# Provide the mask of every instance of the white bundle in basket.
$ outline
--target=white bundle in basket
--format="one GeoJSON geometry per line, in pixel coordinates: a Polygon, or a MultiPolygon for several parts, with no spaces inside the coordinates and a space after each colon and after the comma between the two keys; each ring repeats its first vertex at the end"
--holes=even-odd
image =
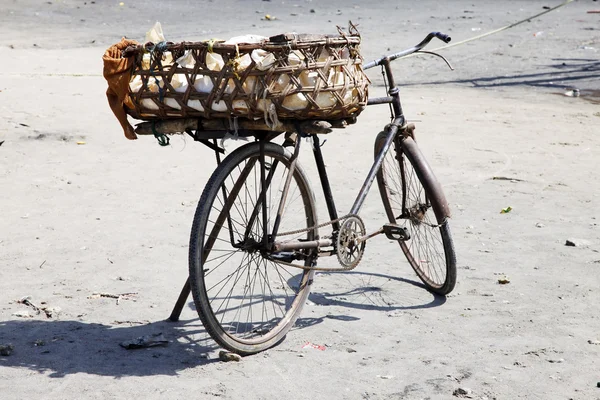
{"type": "MultiPolygon", "coordinates": [[[[314,70],[303,70],[297,77],[301,86],[291,85],[291,74],[282,73],[265,88],[257,84],[257,76],[247,74],[242,84],[242,88],[246,95],[255,101],[255,109],[265,114],[265,120],[278,118],[272,99],[267,98],[266,94],[273,98],[283,98],[281,105],[287,111],[298,112],[307,109],[312,101],[321,109],[329,109],[337,105],[340,89],[350,86],[347,68],[359,68],[350,66],[335,66],[324,72],[325,76],[314,70]]],[[[178,93],[186,93],[189,89],[189,84],[193,85],[192,92],[209,94],[215,90],[215,75],[192,74],[188,73],[196,67],[195,52],[188,50],[175,61],[169,51],[162,53],[161,65],[164,69],[177,68],[187,69],[186,73],[176,73],[171,76],[170,86],[178,93]],[[193,81],[188,81],[189,76],[193,76],[193,81]]],[[[233,68],[236,75],[242,75],[251,65],[258,71],[266,71],[278,65],[278,59],[273,53],[260,48],[228,60],[228,67],[233,68]]],[[[151,76],[147,75],[146,89],[141,75],[134,75],[130,82],[131,92],[136,93],[143,89],[157,94],[166,88],[163,76],[151,76]]],[[[221,113],[228,112],[228,102],[236,115],[243,115],[249,111],[249,106],[245,99],[234,99],[230,101],[214,101],[210,104],[210,110],[221,113]]],[[[172,97],[142,98],[140,106],[148,110],[160,110],[160,102],[174,110],[181,111],[183,105],[182,101],[172,97]]],[[[220,72],[225,66],[224,58],[218,53],[207,51],[204,60],[207,69],[214,72],[220,72]]],[[[223,43],[228,45],[249,44],[257,44],[268,40],[268,37],[248,34],[234,37],[223,43]]],[[[287,56],[287,66],[302,68],[306,60],[304,54],[298,50],[291,50],[287,56]]],[[[159,22],[146,35],[146,42],[158,43],[166,42],[159,22]]],[[[342,92],[342,100],[344,104],[351,104],[359,98],[358,88],[353,88],[342,92]]],[[[234,78],[220,83],[222,87],[218,88],[226,94],[232,94],[236,88],[234,78]]],[[[197,97],[186,102],[185,106],[200,112],[205,112],[205,107],[197,97]]],[[[151,54],[147,53],[142,56],[141,68],[147,72],[152,66],[151,54]]],[[[315,61],[319,63],[325,63],[332,57],[324,48],[315,61]]],[[[350,58],[348,47],[343,49],[340,58],[350,58]]],[[[173,110],[173,115],[181,115],[173,110]]]]}

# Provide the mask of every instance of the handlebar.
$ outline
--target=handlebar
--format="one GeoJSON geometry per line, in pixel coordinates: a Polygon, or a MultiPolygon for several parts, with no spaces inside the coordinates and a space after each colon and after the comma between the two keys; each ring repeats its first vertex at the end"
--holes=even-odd
{"type": "Polygon", "coordinates": [[[420,43],[413,47],[391,55],[386,56],[363,65],[363,69],[367,69],[372,68],[378,65],[381,65],[384,60],[392,61],[398,58],[404,57],[408,55],[419,51],[425,47],[434,37],[448,44],[451,40],[451,37],[447,35],[440,32],[430,32],[420,43]]]}

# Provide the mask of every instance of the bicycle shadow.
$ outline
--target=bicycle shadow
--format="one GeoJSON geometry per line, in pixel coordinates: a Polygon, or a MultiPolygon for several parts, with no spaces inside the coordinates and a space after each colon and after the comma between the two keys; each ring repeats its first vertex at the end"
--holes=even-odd
{"type": "Polygon", "coordinates": [[[141,325],[127,326],[120,326],[74,321],[50,320],[12,320],[0,322],[1,345],[11,344],[14,348],[10,356],[0,356],[0,367],[20,367],[46,374],[50,377],[57,378],[72,374],[83,373],[119,378],[129,376],[175,375],[181,370],[218,361],[218,358],[208,359],[208,353],[217,349],[198,319],[174,323],[169,321],[159,321],[141,325]],[[129,350],[121,347],[119,343],[159,333],[169,342],[166,346],[129,350]]]}
{"type": "Polygon", "coordinates": [[[340,306],[346,308],[352,308],[364,310],[389,311],[423,309],[441,306],[446,302],[446,297],[427,291],[425,285],[419,282],[400,277],[377,273],[369,272],[350,271],[343,274],[353,276],[383,278],[386,284],[391,281],[395,281],[409,284],[415,287],[423,289],[431,297],[431,301],[423,304],[403,305],[397,305],[384,301],[379,302],[373,301],[364,302],[359,300],[368,300],[371,294],[376,296],[384,291],[383,285],[365,285],[352,288],[342,292],[336,292],[310,293],[309,300],[318,305],[325,306],[340,306]],[[360,301],[352,301],[347,299],[354,298],[360,301]]]}
{"type": "MultiPolygon", "coordinates": [[[[365,283],[365,277],[368,281],[368,285],[363,284],[339,291],[333,292],[310,292],[308,299],[312,304],[319,306],[389,312],[394,311],[424,309],[442,306],[446,301],[446,297],[427,291],[425,285],[420,282],[400,277],[370,272],[350,271],[341,273],[318,273],[321,277],[329,275],[333,276],[341,274],[345,276],[357,277],[361,283],[365,283]],[[391,302],[383,298],[383,293],[387,291],[387,284],[396,282],[406,283],[424,291],[423,295],[431,298],[430,302],[407,305],[396,304],[397,300],[391,302]],[[383,284],[373,284],[372,278],[380,278],[383,284]]],[[[357,321],[361,318],[348,315],[328,313],[322,317],[299,317],[294,329],[301,329],[322,323],[327,319],[333,319],[348,322],[357,321]]]]}

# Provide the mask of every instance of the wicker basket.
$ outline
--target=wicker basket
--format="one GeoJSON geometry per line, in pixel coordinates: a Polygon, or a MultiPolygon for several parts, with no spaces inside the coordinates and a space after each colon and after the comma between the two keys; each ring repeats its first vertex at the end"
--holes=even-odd
{"type": "Polygon", "coordinates": [[[357,33],[347,35],[342,33],[336,36],[284,34],[256,43],[192,42],[148,44],[125,50],[124,55],[135,55],[136,59],[129,90],[130,101],[125,101],[127,113],[137,119],[148,120],[182,118],[227,118],[236,116],[253,119],[264,118],[267,123],[283,119],[307,119],[336,120],[357,116],[366,106],[369,81],[362,68],[362,58],[359,51],[360,37],[357,33]]]}

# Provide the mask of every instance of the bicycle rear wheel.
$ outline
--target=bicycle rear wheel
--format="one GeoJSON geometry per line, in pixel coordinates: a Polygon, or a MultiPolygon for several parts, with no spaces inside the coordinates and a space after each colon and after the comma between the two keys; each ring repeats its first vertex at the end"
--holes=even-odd
{"type": "MultiPolygon", "coordinates": [[[[277,344],[293,326],[308,296],[314,272],[289,266],[273,261],[273,254],[265,247],[263,225],[267,226],[268,234],[272,232],[285,182],[290,170],[290,153],[277,144],[265,143],[265,180],[267,189],[264,193],[266,208],[266,221],[262,210],[260,144],[256,142],[241,147],[225,158],[212,175],[201,196],[193,222],[189,252],[190,285],[197,311],[206,330],[218,344],[231,351],[244,355],[260,352],[277,344]]],[[[313,194],[303,170],[296,164],[281,218],[278,233],[305,229],[302,233],[282,237],[278,240],[314,240],[317,233],[316,224],[316,213],[313,194]]],[[[304,250],[304,265],[311,265],[313,254],[304,250]]]]}
{"type": "MultiPolygon", "coordinates": [[[[409,240],[402,240],[398,242],[409,263],[425,285],[430,291],[444,295],[452,291],[456,282],[456,258],[448,220],[446,216],[448,206],[436,179],[412,138],[404,138],[399,134],[386,156],[377,177],[378,186],[389,221],[406,229],[410,236],[409,240]]],[[[386,139],[387,133],[382,131],[377,137],[375,143],[375,155],[377,156],[386,139]]]]}

